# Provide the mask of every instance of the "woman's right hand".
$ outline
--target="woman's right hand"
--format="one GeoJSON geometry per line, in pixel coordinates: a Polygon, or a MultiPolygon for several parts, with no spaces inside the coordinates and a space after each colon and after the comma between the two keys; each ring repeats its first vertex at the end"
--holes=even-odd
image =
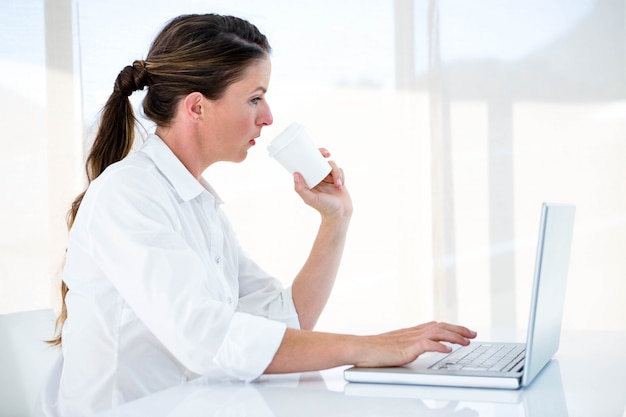
{"type": "MultiPolygon", "coordinates": [[[[300,173],[294,173],[294,189],[306,204],[312,207],[320,213],[323,218],[339,218],[350,219],[353,210],[351,198],[345,186],[345,176],[342,168],[337,165],[335,161],[329,160],[328,162],[331,167],[331,171],[326,178],[313,188],[309,189],[300,173]]],[[[326,158],[330,158],[330,152],[324,148],[320,148],[321,154],[326,158]]]]}

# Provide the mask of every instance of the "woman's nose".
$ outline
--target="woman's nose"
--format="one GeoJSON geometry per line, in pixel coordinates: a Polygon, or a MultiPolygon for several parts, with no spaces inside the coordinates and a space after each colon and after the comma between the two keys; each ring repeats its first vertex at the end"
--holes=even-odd
{"type": "Polygon", "coordinates": [[[259,124],[264,126],[268,126],[272,124],[273,122],[273,116],[271,111],[269,105],[265,99],[263,102],[265,105],[262,111],[259,116],[259,124]]]}

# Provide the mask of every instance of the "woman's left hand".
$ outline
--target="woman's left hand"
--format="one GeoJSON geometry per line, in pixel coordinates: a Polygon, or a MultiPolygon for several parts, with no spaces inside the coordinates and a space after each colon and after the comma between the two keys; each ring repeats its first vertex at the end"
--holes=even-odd
{"type": "MultiPolygon", "coordinates": [[[[350,218],[353,210],[351,198],[345,186],[345,178],[343,169],[339,168],[334,161],[329,160],[331,171],[326,178],[313,188],[309,189],[301,174],[297,172],[294,175],[294,189],[300,196],[305,203],[318,211],[323,218],[329,217],[350,218]]],[[[330,157],[330,152],[324,148],[320,148],[320,151],[325,158],[330,157]]]]}

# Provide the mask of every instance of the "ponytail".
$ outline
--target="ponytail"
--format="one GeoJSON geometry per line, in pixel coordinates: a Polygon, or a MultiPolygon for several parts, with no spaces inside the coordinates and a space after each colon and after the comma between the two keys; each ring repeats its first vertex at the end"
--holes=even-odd
{"type": "MultiPolygon", "coordinates": [[[[85,168],[88,182],[87,187],[95,179],[110,165],[121,160],[129,154],[134,142],[134,130],[136,120],[132,106],[128,97],[136,90],[141,90],[146,86],[148,78],[145,61],[136,61],[130,66],[126,66],[119,74],[115,83],[113,92],[104,106],[100,123],[94,142],[87,158],[85,168]]],[[[60,346],[62,342],[62,327],[67,317],[65,298],[69,289],[66,283],[61,281],[61,294],[62,306],[56,322],[57,336],[47,342],[52,345],[60,346]]],[[[86,191],[86,188],[74,200],[66,216],[68,231],[72,227],[86,191]]]]}

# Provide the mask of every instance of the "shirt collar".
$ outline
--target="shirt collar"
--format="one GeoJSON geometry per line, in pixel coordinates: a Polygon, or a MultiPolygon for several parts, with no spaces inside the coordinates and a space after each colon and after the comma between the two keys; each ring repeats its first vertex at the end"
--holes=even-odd
{"type": "Polygon", "coordinates": [[[196,180],[193,176],[160,137],[154,134],[149,134],[147,139],[140,149],[140,151],[148,155],[158,169],[170,183],[176,192],[183,201],[188,201],[194,199],[204,192],[208,192],[212,196],[215,201],[216,206],[223,203],[221,199],[215,191],[205,179],[201,177],[200,181],[196,180]]]}

